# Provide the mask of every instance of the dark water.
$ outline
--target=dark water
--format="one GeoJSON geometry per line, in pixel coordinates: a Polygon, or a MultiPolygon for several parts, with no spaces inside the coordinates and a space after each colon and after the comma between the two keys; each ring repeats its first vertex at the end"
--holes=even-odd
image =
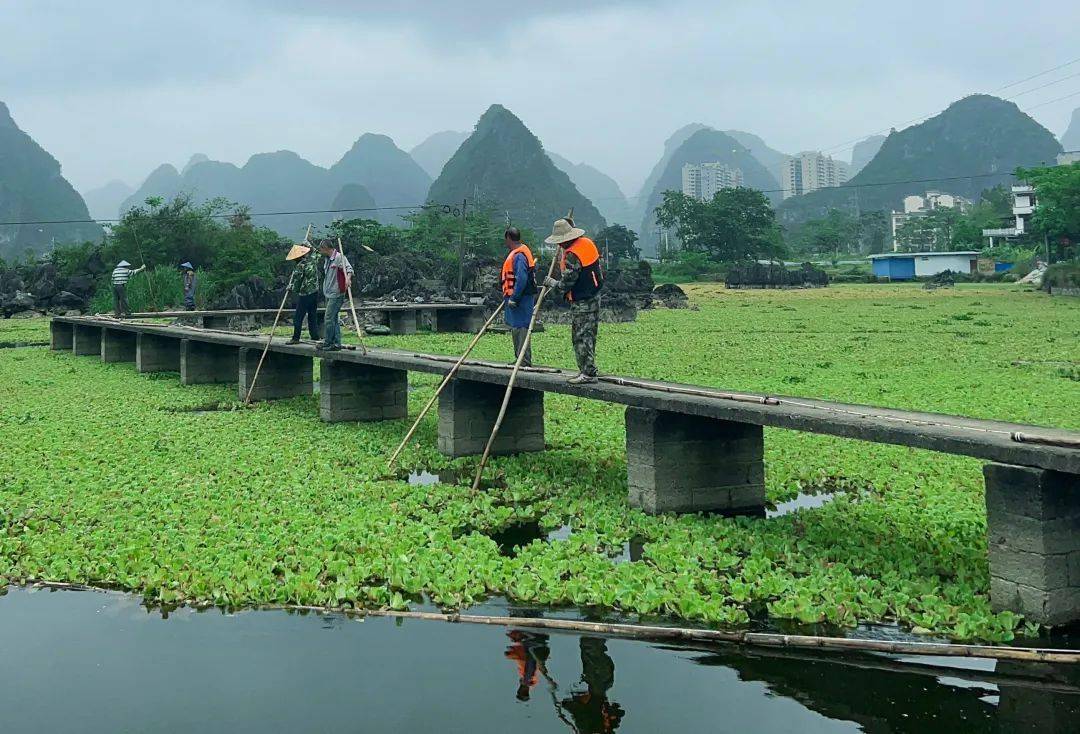
{"type": "Polygon", "coordinates": [[[1075,672],[996,665],[974,660],[955,670],[932,666],[957,665],[956,661],[934,660],[914,664],[882,656],[830,657],[739,652],[736,648],[692,649],[633,641],[421,621],[367,620],[267,611],[237,613],[178,611],[165,618],[142,608],[136,598],[121,594],[13,590],[0,599],[0,725],[3,732],[576,732],[885,732],[1080,731],[1080,683],[1075,672]]]}

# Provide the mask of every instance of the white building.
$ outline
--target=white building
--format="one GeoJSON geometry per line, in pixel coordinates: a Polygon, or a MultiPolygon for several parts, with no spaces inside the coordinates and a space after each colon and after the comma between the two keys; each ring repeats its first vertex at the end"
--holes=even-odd
{"type": "Polygon", "coordinates": [[[720,189],[740,187],[744,185],[743,173],[740,169],[718,162],[699,164],[684,164],[682,171],[682,192],[686,195],[704,201],[711,200],[720,189]]]}
{"type": "MultiPolygon", "coordinates": [[[[899,244],[897,236],[899,229],[905,224],[914,218],[920,217],[935,209],[942,208],[957,208],[962,212],[968,211],[972,204],[969,200],[956,195],[934,191],[928,191],[923,195],[911,195],[904,198],[903,203],[903,211],[891,211],[891,230],[894,253],[899,250],[899,244]]],[[[917,246],[932,249],[935,243],[931,242],[919,243],[917,246]]]]}
{"type": "Polygon", "coordinates": [[[976,272],[978,251],[954,251],[952,252],[937,252],[894,253],[871,255],[872,271],[875,276],[893,281],[910,280],[920,277],[931,277],[945,271],[967,274],[976,272]]]}
{"type": "Polygon", "coordinates": [[[817,151],[805,151],[787,159],[783,172],[783,199],[798,195],[802,195],[823,188],[839,186],[847,182],[849,177],[849,165],[817,151]]]}
{"type": "Polygon", "coordinates": [[[1057,154],[1056,159],[1057,165],[1070,165],[1074,163],[1080,162],[1080,151],[1067,151],[1057,154]]]}

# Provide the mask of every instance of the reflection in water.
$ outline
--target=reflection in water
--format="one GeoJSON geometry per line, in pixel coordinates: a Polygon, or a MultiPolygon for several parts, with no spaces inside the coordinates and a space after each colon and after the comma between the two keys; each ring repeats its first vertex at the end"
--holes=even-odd
{"type": "Polygon", "coordinates": [[[474,626],[370,618],[361,623],[341,615],[176,610],[166,619],[141,607],[138,597],[114,593],[12,591],[0,599],[0,720],[4,732],[73,732],[101,734],[123,731],[267,732],[271,731],[482,732],[729,732],[1042,732],[1052,734],[1080,732],[1080,666],[1030,665],[875,655],[845,655],[722,646],[668,646],[632,640],[474,626]]]}

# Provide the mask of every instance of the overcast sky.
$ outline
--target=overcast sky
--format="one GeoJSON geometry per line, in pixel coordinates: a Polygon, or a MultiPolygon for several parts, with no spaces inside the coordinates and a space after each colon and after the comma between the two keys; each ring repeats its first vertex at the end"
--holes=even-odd
{"type": "MultiPolygon", "coordinates": [[[[193,152],[241,164],[253,153],[290,148],[319,165],[330,165],[364,132],[386,133],[406,150],[437,130],[469,130],[488,105],[501,102],[522,119],[550,150],[596,166],[615,178],[628,194],[635,195],[671,132],[690,121],[754,132],[782,152],[832,148],[839,157],[850,158],[849,141],[939,110],[964,94],[995,89],[1080,57],[1080,4],[1076,2],[961,0],[949,3],[807,2],[696,0],[501,2],[222,0],[150,1],[0,0],[0,99],[8,104],[17,123],[62,162],[66,176],[83,192],[117,177],[135,186],[162,161],[182,165],[193,152]]],[[[1000,92],[1007,97],[1062,78],[1061,82],[1015,98],[1023,109],[1076,92],[1076,96],[1032,109],[1031,114],[1058,136],[1064,131],[1072,110],[1080,105],[1080,62],[1000,92]]]]}

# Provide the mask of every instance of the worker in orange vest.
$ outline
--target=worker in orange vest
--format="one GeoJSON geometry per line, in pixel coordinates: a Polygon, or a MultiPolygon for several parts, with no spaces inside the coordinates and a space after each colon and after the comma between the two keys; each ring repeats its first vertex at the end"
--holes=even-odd
{"type": "Polygon", "coordinates": [[[557,280],[551,277],[545,279],[544,286],[562,291],[570,306],[572,322],[572,341],[579,374],[568,381],[572,384],[588,384],[597,382],[597,369],[595,363],[595,351],[599,320],[600,294],[603,284],[599,250],[591,239],[584,236],[585,231],[574,226],[573,220],[568,217],[554,221],[552,234],[544,242],[559,246],[561,277],[557,280]]]}
{"type": "Polygon", "coordinates": [[[521,241],[520,231],[515,227],[509,227],[504,234],[504,241],[508,254],[502,266],[501,277],[502,293],[505,305],[505,320],[510,329],[514,348],[515,358],[521,356],[524,349],[524,355],[521,364],[526,367],[532,367],[531,345],[527,343],[527,334],[535,304],[537,289],[535,277],[536,262],[529,247],[521,241]]]}

